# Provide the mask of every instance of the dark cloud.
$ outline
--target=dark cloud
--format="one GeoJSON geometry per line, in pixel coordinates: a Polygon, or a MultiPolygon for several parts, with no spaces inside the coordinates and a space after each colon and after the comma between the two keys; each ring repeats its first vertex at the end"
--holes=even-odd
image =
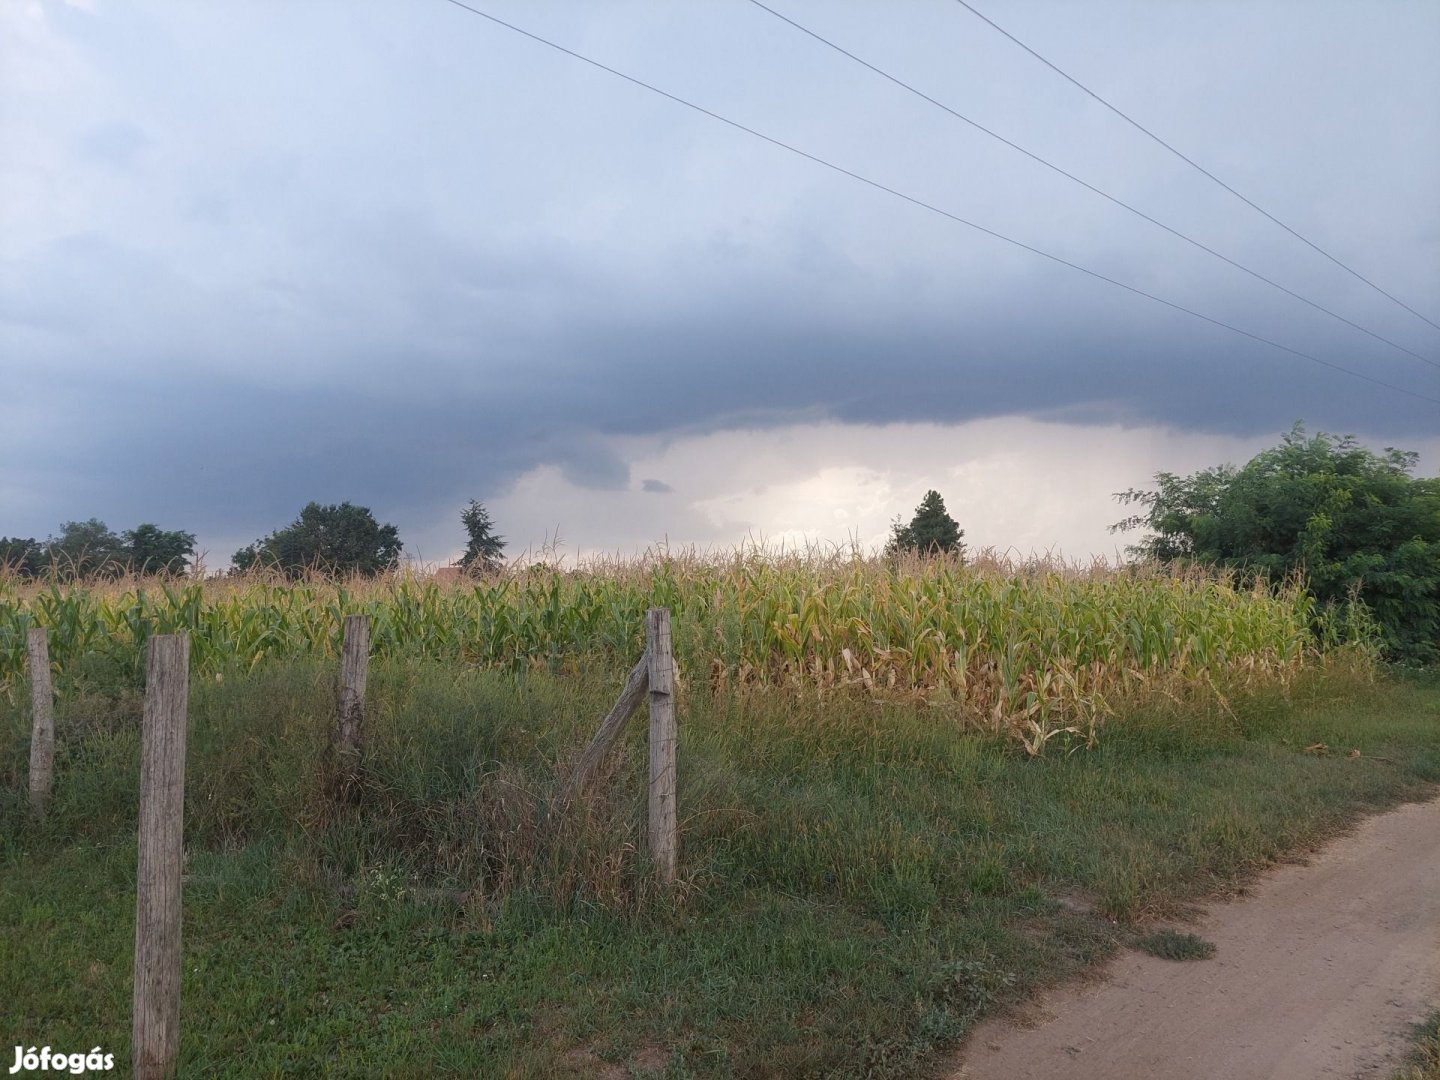
{"type": "MultiPolygon", "coordinates": [[[[1148,424],[1237,435],[1285,430],[1295,418],[1327,430],[1381,432],[1398,445],[1440,431],[1436,406],[1355,379],[1059,267],[539,54],[436,12],[403,26],[369,15],[337,38],[334,21],[298,7],[257,98],[246,58],[275,28],[156,9],[143,57],[128,58],[124,15],[93,21],[66,12],[53,43],[57,68],[76,50],[75,94],[52,113],[41,96],[0,118],[35,175],[73,175],[74,193],[15,181],[0,263],[0,446],[3,531],[42,534],[64,519],[98,515],[119,528],[144,520],[247,540],[286,523],[307,500],[362,502],[394,522],[440,520],[469,498],[491,499],[536,466],[551,465],[581,491],[621,492],[633,482],[614,436],[663,437],[831,419],[865,425],[1025,415],[1077,424],[1148,424]]],[[[632,39],[656,12],[639,8],[584,25],[657,80],[1057,253],[1357,372],[1437,397],[1436,372],[1247,279],[977,142],[931,111],[882,95],[854,72],[716,8],[700,5],[650,28],[674,48],[640,48],[632,39]]],[[[1288,16],[1229,13],[1256,33],[1224,84],[1204,85],[1211,48],[1238,38],[1175,11],[1137,22],[1112,47],[1119,89],[1162,96],[1180,133],[1347,255],[1380,265],[1409,297],[1440,291],[1435,140],[1414,140],[1434,76],[1369,55],[1394,29],[1347,30],[1344,6],[1323,9],[1283,68],[1262,43],[1291,36],[1288,16]],[[1219,121],[1350,39],[1358,72],[1226,134],[1219,121]],[[1369,125],[1326,104],[1359,94],[1376,109],[1369,125]],[[1393,152],[1403,137],[1405,153],[1376,172],[1345,147],[1393,152]],[[1324,161],[1297,172],[1300,149],[1324,161]],[[1211,43],[1185,46],[1177,26],[1211,43]]],[[[951,62],[946,48],[984,49],[941,18],[908,35],[901,20],[805,8],[972,98],[1077,168],[1429,356],[1440,337],[1216,196],[1203,182],[1110,129],[1056,88],[1034,84],[1000,51],[951,62]],[[1007,73],[1036,98],[996,89],[1007,73]]],[[[642,492],[670,493],[670,483],[644,478],[642,492]]],[[[1092,31],[1055,9],[1074,34],[1092,31]]]]}
{"type": "MultiPolygon", "coordinates": [[[[51,479],[59,460],[74,470],[49,505],[52,518],[98,515],[128,525],[140,519],[222,535],[267,532],[291,519],[304,502],[350,500],[371,506],[388,521],[424,518],[446,503],[493,496],[536,465],[554,464],[577,487],[619,491],[630,485],[630,467],[602,438],[762,427],[827,417],[866,425],[919,420],[946,423],[1017,413],[1084,423],[1159,423],[1236,434],[1282,429],[1297,417],[1331,430],[1385,430],[1402,436],[1434,430],[1435,413],[1421,403],[1409,406],[1299,360],[1228,341],[1218,329],[1175,327],[1182,319],[1162,313],[1131,321],[1123,335],[1088,320],[1119,303],[1102,297],[1041,322],[1006,313],[877,311],[873,327],[835,327],[826,314],[802,306],[780,313],[764,293],[731,300],[723,311],[613,312],[610,318],[549,327],[554,342],[514,369],[504,348],[497,363],[478,342],[470,368],[462,345],[309,350],[290,344],[264,357],[265,385],[179,365],[187,348],[204,349],[203,322],[166,349],[177,362],[162,376],[143,376],[140,355],[112,355],[108,368],[69,382],[34,371],[11,383],[21,402],[45,400],[58,416],[80,419],[42,455],[51,479]],[[334,378],[285,377],[319,368],[334,378]]],[[[4,446],[18,473],[28,473],[24,448],[4,446]]],[[[42,532],[54,523],[32,519],[21,528],[42,532]]],[[[645,491],[671,490],[649,479],[645,491]]]]}

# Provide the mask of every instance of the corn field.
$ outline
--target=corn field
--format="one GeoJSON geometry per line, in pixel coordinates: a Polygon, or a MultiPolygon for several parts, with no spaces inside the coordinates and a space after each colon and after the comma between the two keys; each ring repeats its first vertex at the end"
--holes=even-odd
{"type": "Polygon", "coordinates": [[[373,654],[524,670],[599,663],[623,672],[642,651],[644,612],[651,605],[671,608],[679,673],[687,687],[779,687],[802,691],[908,695],[947,705],[976,725],[1019,734],[1029,745],[1059,731],[1090,731],[1127,694],[1148,688],[1246,678],[1285,678],[1316,652],[1312,601],[1298,586],[1274,590],[1201,573],[1170,574],[1155,568],[1079,569],[1044,563],[1016,566],[991,558],[971,566],[940,558],[899,563],[856,557],[740,555],[718,558],[653,558],[573,570],[536,565],[493,578],[442,584],[408,574],[373,580],[155,579],[80,586],[0,579],[0,692],[11,692],[24,677],[25,631],[31,625],[48,627],[53,666],[60,681],[87,658],[100,658],[138,681],[146,638],[153,633],[188,632],[196,672],[223,676],[247,671],[273,658],[335,658],[345,614],[369,614],[373,654]]]}

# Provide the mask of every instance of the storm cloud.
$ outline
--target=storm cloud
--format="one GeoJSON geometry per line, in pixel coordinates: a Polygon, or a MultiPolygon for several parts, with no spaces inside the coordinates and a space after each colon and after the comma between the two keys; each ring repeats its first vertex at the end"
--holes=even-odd
{"type": "MultiPolygon", "coordinates": [[[[10,3],[0,16],[0,241],[0,534],[42,534],[77,516],[190,528],[222,549],[284,524],[307,500],[363,502],[443,556],[445,523],[467,497],[503,502],[521,522],[548,521],[559,489],[603,515],[606,497],[638,490],[707,542],[718,488],[638,465],[644,455],[746,431],[757,447],[787,431],[929,431],[1013,418],[1083,430],[1150,429],[1261,444],[1295,420],[1428,449],[1440,434],[1436,404],[1365,382],[1088,277],[822,168],[565,57],[446,3],[201,6],[10,3]],[[528,510],[515,495],[545,475],[550,486],[528,510]]],[[[1421,3],[1244,6],[996,3],[986,13],[1134,113],[1312,239],[1440,321],[1440,11],[1421,3]]],[[[1308,308],[1047,172],[745,3],[528,6],[513,2],[477,6],[877,181],[1150,293],[1426,398],[1440,398],[1440,370],[1308,308]]],[[[1440,334],[1250,211],[949,2],[829,8],[796,0],[784,12],[1170,224],[1432,361],[1440,356],[1440,334]]],[[[1134,464],[1140,476],[1171,463],[1159,455],[1134,464]]],[[[605,540],[653,540],[603,526],[605,540]]]]}

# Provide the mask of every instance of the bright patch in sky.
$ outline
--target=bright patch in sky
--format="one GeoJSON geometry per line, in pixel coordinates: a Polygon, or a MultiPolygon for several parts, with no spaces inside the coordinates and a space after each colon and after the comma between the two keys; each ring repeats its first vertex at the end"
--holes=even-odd
{"type": "MultiPolygon", "coordinates": [[[[884,545],[896,515],[908,521],[928,488],[939,490],[972,548],[992,547],[1024,555],[1051,552],[1071,559],[1114,558],[1135,538],[1109,534],[1108,526],[1131,512],[1115,503],[1114,492],[1149,485],[1154,471],[1190,472],[1225,462],[1242,464],[1260,450],[1277,443],[1281,434],[1244,438],[1187,433],[1154,427],[1078,426],[1007,417],[960,425],[904,424],[877,426],[813,424],[758,431],[732,431],[664,441],[617,440],[616,452],[631,461],[632,484],[623,491],[588,490],[568,482],[559,468],[547,466],[527,472],[493,507],[500,530],[539,547],[559,534],[559,554],[571,560],[602,554],[633,554],[666,542],[721,549],[756,541],[777,548],[821,544],[872,548],[884,545]],[[644,492],[641,477],[657,478],[674,487],[669,493],[644,492]]],[[[1440,438],[1407,447],[1422,450],[1424,467],[1440,467],[1440,438]]]]}

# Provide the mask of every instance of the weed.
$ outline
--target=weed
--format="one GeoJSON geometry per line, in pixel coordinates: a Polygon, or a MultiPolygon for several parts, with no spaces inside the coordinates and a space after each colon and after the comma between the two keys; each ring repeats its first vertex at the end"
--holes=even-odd
{"type": "Polygon", "coordinates": [[[1216,952],[1216,945],[1190,933],[1183,933],[1170,929],[1164,929],[1139,938],[1135,945],[1151,956],[1174,961],[1191,961],[1212,959],[1216,952]]]}
{"type": "Polygon", "coordinates": [[[1393,1075],[1392,1080],[1440,1080],[1440,1012],[1436,1012],[1416,1028],[1416,1044],[1405,1065],[1393,1075]]]}

